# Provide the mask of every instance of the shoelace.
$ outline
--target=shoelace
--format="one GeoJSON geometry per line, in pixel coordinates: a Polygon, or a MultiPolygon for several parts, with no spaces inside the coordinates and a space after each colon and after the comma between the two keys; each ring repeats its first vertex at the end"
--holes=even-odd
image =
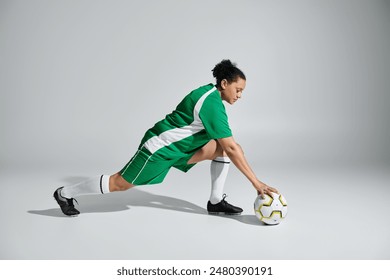
{"type": "Polygon", "coordinates": [[[77,204],[79,205],[78,201],[74,198],[67,198],[62,196],[60,191],[58,194],[58,195],[63,198],[66,199],[66,200],[69,205],[70,206],[74,207],[73,200],[76,201],[77,204]]]}
{"type": "Polygon", "coordinates": [[[224,206],[225,207],[231,210],[234,210],[235,206],[232,205],[226,201],[226,199],[227,195],[225,194],[223,194],[223,197],[221,202],[224,206]]]}
{"type": "Polygon", "coordinates": [[[78,201],[74,198],[69,199],[67,198],[66,198],[69,205],[70,206],[74,207],[73,200],[76,201],[77,204],[79,205],[78,201]]]}
{"type": "Polygon", "coordinates": [[[225,194],[223,194],[223,199],[222,197],[221,203],[225,205],[226,207],[226,205],[230,206],[230,205],[226,200],[227,195],[225,194]]]}

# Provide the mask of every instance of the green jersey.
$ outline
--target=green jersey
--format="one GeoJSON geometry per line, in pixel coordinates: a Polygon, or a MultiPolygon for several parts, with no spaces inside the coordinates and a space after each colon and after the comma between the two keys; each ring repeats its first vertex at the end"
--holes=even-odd
{"type": "Polygon", "coordinates": [[[139,148],[145,148],[152,154],[158,155],[165,159],[179,158],[192,153],[199,149],[213,139],[225,138],[233,135],[229,126],[227,114],[219,92],[213,84],[208,84],[197,89],[188,94],[178,105],[176,109],[162,120],[158,122],[146,132],[142,140],[139,148]]]}
{"type": "Polygon", "coordinates": [[[120,172],[124,179],[130,183],[136,185],[141,185],[161,183],[172,166],[186,173],[194,164],[188,164],[189,160],[197,151],[211,140],[214,139],[224,138],[232,136],[224,106],[220,94],[214,85],[210,84],[201,87],[193,91],[186,96],[173,112],[169,114],[162,120],[158,122],[146,132],[136,153],[124,168],[120,172]]]}

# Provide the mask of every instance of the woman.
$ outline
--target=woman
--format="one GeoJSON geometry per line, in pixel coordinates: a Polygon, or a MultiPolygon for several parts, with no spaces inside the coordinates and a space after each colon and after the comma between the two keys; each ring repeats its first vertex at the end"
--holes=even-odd
{"type": "Polygon", "coordinates": [[[230,161],[245,175],[260,195],[269,194],[278,190],[259,181],[249,165],[240,146],[234,140],[222,100],[232,105],[241,97],[246,85],[246,78],[243,72],[229,60],[223,60],[212,70],[217,85],[209,84],[198,88],[187,95],[179,104],[175,110],[164,119],[158,122],[146,132],[136,153],[130,161],[117,174],[99,176],[74,185],[59,188],[54,192],[54,196],[64,214],[70,216],[78,215],[80,213],[74,206],[73,201],[76,196],[88,194],[103,194],[111,192],[127,190],[135,186],[161,183],[172,166],[186,172],[197,163],[204,160],[211,160],[211,195],[206,207],[210,214],[240,214],[243,210],[226,202],[223,190],[229,167],[230,161]]]}

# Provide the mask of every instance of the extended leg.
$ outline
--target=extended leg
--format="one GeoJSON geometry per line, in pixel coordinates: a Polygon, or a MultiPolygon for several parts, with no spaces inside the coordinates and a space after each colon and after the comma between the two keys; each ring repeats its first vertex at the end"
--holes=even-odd
{"type": "Polygon", "coordinates": [[[54,197],[57,202],[61,208],[62,212],[66,215],[71,216],[75,216],[81,213],[74,207],[73,198],[81,195],[92,194],[105,194],[110,192],[119,191],[123,191],[128,189],[134,186],[126,181],[119,173],[117,173],[111,176],[107,175],[103,175],[91,178],[73,185],[62,187],[57,189],[54,193],[54,197]]]}

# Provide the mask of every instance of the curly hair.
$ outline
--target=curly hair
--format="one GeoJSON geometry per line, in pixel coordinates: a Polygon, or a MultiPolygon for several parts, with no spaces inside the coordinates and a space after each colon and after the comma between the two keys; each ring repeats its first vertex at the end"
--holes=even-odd
{"type": "Polygon", "coordinates": [[[240,69],[236,67],[236,64],[227,59],[225,59],[216,65],[212,71],[213,75],[216,79],[216,83],[217,87],[221,87],[221,81],[225,79],[230,83],[237,81],[239,77],[245,80],[246,80],[246,76],[245,75],[240,69]]]}

